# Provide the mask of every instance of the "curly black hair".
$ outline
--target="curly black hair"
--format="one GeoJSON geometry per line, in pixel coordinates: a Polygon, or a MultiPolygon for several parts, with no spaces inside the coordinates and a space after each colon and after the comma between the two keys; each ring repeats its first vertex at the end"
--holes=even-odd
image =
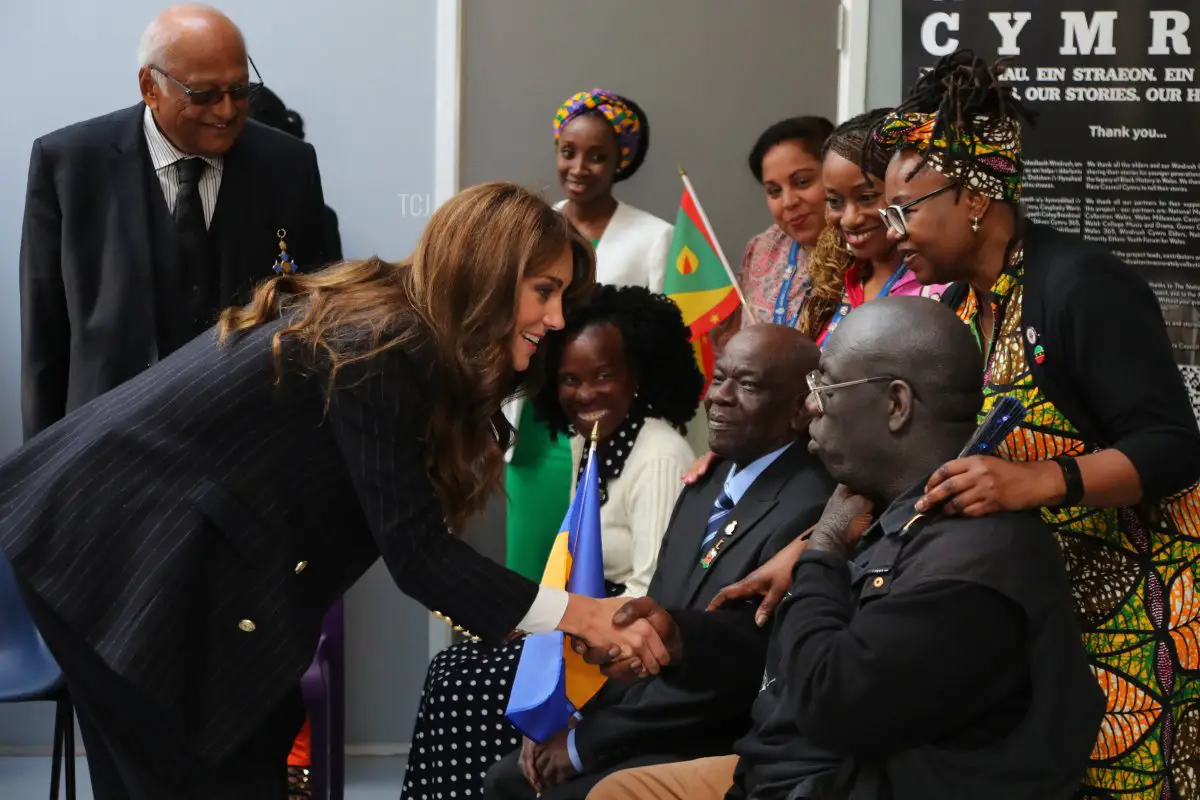
{"type": "Polygon", "coordinates": [[[590,326],[611,324],[621,332],[626,357],[638,383],[638,399],[646,416],[663,419],[682,434],[698,410],[704,379],[696,363],[687,328],[677,305],[664,295],[652,293],[644,287],[597,284],[589,302],[567,314],[563,330],[548,332],[541,345],[547,378],[545,383],[531,398],[535,417],[548,425],[553,435],[570,433],[570,423],[559,402],[556,378],[566,343],[590,326]]]}
{"type": "Polygon", "coordinates": [[[818,116],[801,116],[783,120],[768,127],[757,139],[748,157],[749,169],[759,184],[763,182],[763,161],[767,152],[776,145],[786,141],[798,141],[804,146],[805,150],[816,158],[820,158],[823,145],[835,127],[828,119],[818,116]]]}
{"type": "MultiPolygon", "coordinates": [[[[911,112],[939,115],[932,138],[944,135],[949,147],[940,153],[949,173],[953,173],[957,164],[972,161],[975,156],[974,142],[979,138],[987,138],[989,127],[1009,121],[1033,125],[1037,119],[1037,113],[1026,107],[1002,80],[1007,61],[1003,58],[990,65],[971,50],[964,48],[941,58],[933,69],[921,76],[913,86],[907,97],[894,111],[899,115],[911,112]]],[[[862,163],[864,170],[872,160],[891,155],[890,148],[872,134],[863,150],[862,163]]],[[[934,151],[927,149],[910,174],[911,179],[925,164],[934,151]]]]}

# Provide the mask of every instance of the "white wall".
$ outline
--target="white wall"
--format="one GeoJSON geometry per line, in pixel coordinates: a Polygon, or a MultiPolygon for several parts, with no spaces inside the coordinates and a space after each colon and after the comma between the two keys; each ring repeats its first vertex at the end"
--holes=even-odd
{"type": "MultiPolygon", "coordinates": [[[[327,202],[338,212],[347,257],[376,253],[395,259],[409,253],[432,206],[434,151],[435,0],[412,2],[364,0],[341,4],[311,0],[212,0],[242,27],[263,80],[305,118],[308,139],[317,148],[327,202]]],[[[142,29],[168,0],[38,0],[6,0],[0,4],[0,74],[4,74],[4,122],[0,129],[0,455],[20,443],[18,260],[20,229],[30,145],[36,136],[73,122],[136,103],[136,44],[142,29]]],[[[407,742],[428,658],[427,613],[401,595],[378,565],[348,597],[348,738],[350,742],[407,742]]],[[[0,748],[49,744],[52,727],[50,708],[0,706],[0,748]]]]}
{"type": "Polygon", "coordinates": [[[901,101],[909,83],[902,74],[902,52],[901,29],[903,0],[873,0],[870,4],[869,37],[869,51],[867,55],[867,74],[866,105],[867,109],[897,105],[901,101]]]}

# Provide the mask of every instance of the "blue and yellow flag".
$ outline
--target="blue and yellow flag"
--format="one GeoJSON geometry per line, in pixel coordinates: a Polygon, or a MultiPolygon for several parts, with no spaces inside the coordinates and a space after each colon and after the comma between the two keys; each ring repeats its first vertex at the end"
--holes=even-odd
{"type": "MultiPolygon", "coordinates": [[[[523,735],[541,744],[566,728],[572,715],[598,691],[606,680],[597,667],[588,664],[572,650],[563,633],[532,634],[525,639],[505,715],[523,735]]],[[[589,450],[585,471],[552,549],[543,574],[542,585],[596,598],[605,597],[600,516],[600,500],[594,441],[589,450]]]]}

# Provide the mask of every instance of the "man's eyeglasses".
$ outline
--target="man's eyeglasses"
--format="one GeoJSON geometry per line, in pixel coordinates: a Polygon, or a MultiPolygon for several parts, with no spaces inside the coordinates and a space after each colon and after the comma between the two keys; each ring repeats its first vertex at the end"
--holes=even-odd
{"type": "Polygon", "coordinates": [[[247,99],[263,86],[261,75],[252,59],[247,57],[250,65],[254,71],[257,81],[249,83],[222,88],[214,88],[198,90],[191,88],[157,65],[149,63],[148,68],[164,76],[182,90],[192,105],[208,106],[220,103],[226,94],[235,102],[247,99]]]}
{"type": "Polygon", "coordinates": [[[931,198],[957,186],[955,183],[950,183],[924,195],[901,205],[890,205],[878,212],[890,230],[894,232],[900,237],[904,237],[908,235],[905,211],[919,203],[931,198]]]}
{"type": "Polygon", "coordinates": [[[819,371],[815,370],[808,373],[806,380],[811,395],[814,399],[819,413],[825,414],[822,393],[841,388],[845,388],[879,382],[897,380],[891,376],[880,376],[831,384],[822,384],[823,374],[819,371]]]}

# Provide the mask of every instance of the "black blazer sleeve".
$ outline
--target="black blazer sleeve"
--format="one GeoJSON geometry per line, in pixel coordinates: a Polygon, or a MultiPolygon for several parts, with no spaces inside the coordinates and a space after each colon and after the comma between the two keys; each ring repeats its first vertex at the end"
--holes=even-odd
{"type": "Polygon", "coordinates": [[[1116,257],[1097,249],[1085,264],[1077,254],[1070,269],[1056,270],[1047,281],[1046,306],[1056,314],[1064,352],[1047,354],[1047,362],[1057,355],[1057,366],[1089,412],[1107,444],[1125,454],[1136,467],[1147,500],[1156,500],[1192,485],[1200,476],[1200,432],[1175,360],[1157,299],[1148,284],[1116,257]]]}
{"type": "Polygon", "coordinates": [[[324,209],[324,218],[325,224],[324,228],[325,250],[324,254],[328,262],[338,262],[344,259],[342,248],[338,218],[334,210],[326,205],[324,209]]]}
{"type": "Polygon", "coordinates": [[[710,612],[693,609],[671,609],[671,614],[676,623],[682,643],[682,659],[663,669],[663,679],[690,688],[706,689],[716,686],[739,692],[757,690],[760,685],[767,652],[770,628],[757,626],[754,618],[759,604],[757,600],[710,612]]]}
{"type": "Polygon", "coordinates": [[[19,261],[20,306],[21,310],[22,398],[23,434],[27,440],[63,417],[65,413],[69,370],[70,329],[61,267],[61,215],[52,171],[39,140],[34,142],[31,153],[19,261]]]}
{"type": "Polygon", "coordinates": [[[332,392],[328,416],[366,518],[384,560],[397,586],[424,606],[443,613],[475,635],[497,644],[515,629],[532,604],[539,588],[535,583],[498,565],[449,533],[424,463],[424,450],[420,440],[427,400],[422,398],[424,381],[417,381],[405,354],[395,350],[378,358],[372,372],[360,380],[350,380],[332,392]]]}
{"type": "Polygon", "coordinates": [[[872,757],[944,738],[1027,691],[1029,670],[1028,623],[1020,605],[990,587],[961,581],[929,579],[864,605],[858,610],[846,560],[829,553],[809,550],[798,559],[791,595],[779,609],[775,633],[782,658],[781,675],[799,732],[818,747],[872,757]]]}

